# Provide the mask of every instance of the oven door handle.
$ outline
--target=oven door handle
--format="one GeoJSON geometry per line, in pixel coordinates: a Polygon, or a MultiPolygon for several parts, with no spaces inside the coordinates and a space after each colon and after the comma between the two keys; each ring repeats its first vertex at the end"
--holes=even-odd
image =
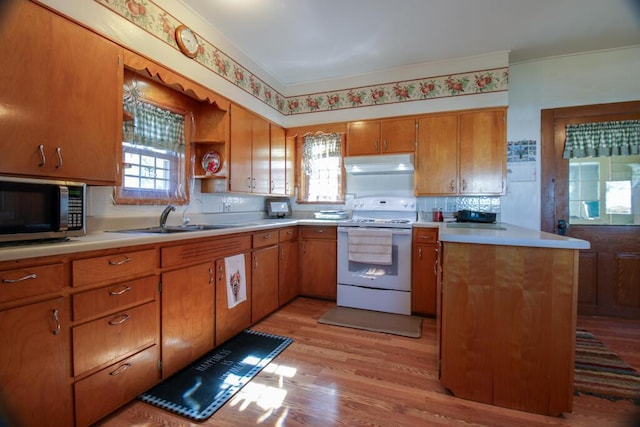
{"type": "Polygon", "coordinates": [[[350,227],[338,226],[338,232],[343,232],[348,233],[349,230],[379,230],[390,231],[394,235],[412,235],[412,228],[400,228],[378,227],[368,227],[370,226],[362,227],[350,227]]]}

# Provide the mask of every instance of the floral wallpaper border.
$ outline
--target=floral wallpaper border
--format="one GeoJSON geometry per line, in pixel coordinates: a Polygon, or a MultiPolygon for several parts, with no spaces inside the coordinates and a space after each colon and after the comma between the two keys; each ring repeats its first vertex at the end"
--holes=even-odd
{"type": "MultiPolygon", "coordinates": [[[[316,93],[286,97],[277,91],[201,36],[197,35],[199,43],[198,55],[193,59],[200,64],[284,115],[293,115],[391,104],[442,98],[508,91],[509,67],[480,70],[448,75],[436,76],[316,93]]],[[[94,0],[172,47],[178,49],[175,39],[175,29],[182,23],[150,0],[94,0]]]]}

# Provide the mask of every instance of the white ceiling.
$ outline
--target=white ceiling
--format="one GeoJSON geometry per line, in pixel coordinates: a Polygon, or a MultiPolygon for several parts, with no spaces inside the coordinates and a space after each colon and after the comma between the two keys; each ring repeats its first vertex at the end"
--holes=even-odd
{"type": "Polygon", "coordinates": [[[410,65],[498,52],[510,51],[510,63],[551,56],[636,45],[640,45],[640,0],[183,0],[184,4],[201,16],[226,37],[230,43],[244,53],[281,83],[287,85],[358,75],[410,65]]]}

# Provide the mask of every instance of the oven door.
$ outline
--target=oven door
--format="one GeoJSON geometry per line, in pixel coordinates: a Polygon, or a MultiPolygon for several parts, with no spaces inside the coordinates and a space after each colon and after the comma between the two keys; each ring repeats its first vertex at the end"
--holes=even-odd
{"type": "Polygon", "coordinates": [[[338,231],[337,265],[338,275],[338,283],[342,284],[392,290],[411,291],[411,229],[401,228],[359,227],[351,227],[339,226],[338,231]],[[349,260],[349,240],[348,233],[349,229],[368,230],[383,230],[392,234],[391,253],[391,263],[361,262],[349,260]]]}

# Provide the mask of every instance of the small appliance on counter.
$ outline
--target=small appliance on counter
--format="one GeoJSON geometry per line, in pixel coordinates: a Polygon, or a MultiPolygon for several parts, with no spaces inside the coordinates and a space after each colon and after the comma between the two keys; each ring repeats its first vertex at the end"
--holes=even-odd
{"type": "Polygon", "coordinates": [[[457,222],[465,222],[488,223],[496,223],[496,214],[494,213],[473,211],[467,210],[461,210],[457,212],[457,222]]]}
{"type": "Polygon", "coordinates": [[[265,200],[267,215],[272,218],[282,218],[292,215],[291,205],[289,199],[284,197],[278,198],[268,198],[265,200]]]}

